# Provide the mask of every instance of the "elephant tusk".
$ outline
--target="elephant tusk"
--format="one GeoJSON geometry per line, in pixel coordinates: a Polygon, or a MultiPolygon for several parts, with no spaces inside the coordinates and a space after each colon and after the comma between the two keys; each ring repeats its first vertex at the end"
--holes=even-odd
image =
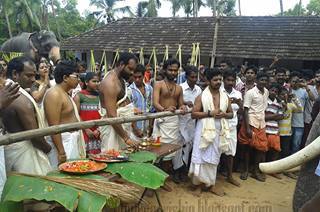
{"type": "Polygon", "coordinates": [[[290,169],[294,168],[311,160],[318,156],[320,152],[320,136],[307,146],[301,150],[297,152],[292,155],[287,157],[280,160],[275,161],[266,163],[260,163],[259,166],[260,170],[265,173],[276,173],[283,172],[290,169]]]}

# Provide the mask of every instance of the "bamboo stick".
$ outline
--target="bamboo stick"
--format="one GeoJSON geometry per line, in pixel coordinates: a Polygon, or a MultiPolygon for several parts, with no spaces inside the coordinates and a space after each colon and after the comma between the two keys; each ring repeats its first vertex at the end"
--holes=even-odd
{"type": "Polygon", "coordinates": [[[218,16],[215,17],[215,24],[214,33],[213,44],[212,48],[211,61],[210,68],[214,68],[215,61],[216,55],[217,44],[218,34],[218,29],[220,16],[218,12],[218,16]]]}
{"type": "MultiPolygon", "coordinates": [[[[173,112],[168,112],[150,113],[128,117],[105,118],[105,119],[87,121],[70,123],[66,124],[51,126],[46,128],[30,130],[21,132],[15,133],[6,134],[0,137],[0,146],[15,143],[22,141],[29,140],[36,137],[40,137],[57,134],[65,132],[73,131],[90,128],[96,126],[102,126],[115,124],[119,124],[138,121],[151,119],[165,117],[173,116],[183,114],[183,111],[179,110],[173,112]]],[[[191,113],[191,110],[188,110],[187,113],[191,113]]]]}

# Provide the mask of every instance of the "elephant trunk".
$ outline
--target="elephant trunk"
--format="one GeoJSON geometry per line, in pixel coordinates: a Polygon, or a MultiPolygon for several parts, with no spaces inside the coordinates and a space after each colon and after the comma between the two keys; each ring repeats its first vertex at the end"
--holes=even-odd
{"type": "Polygon", "coordinates": [[[307,162],[318,156],[320,152],[320,136],[319,136],[310,144],[301,150],[290,156],[276,161],[265,163],[260,163],[259,166],[260,170],[265,173],[277,173],[281,172],[294,168],[307,162]]]}
{"type": "Polygon", "coordinates": [[[61,59],[60,52],[60,48],[57,46],[53,46],[55,47],[52,47],[50,51],[48,56],[50,60],[52,60],[54,63],[55,64],[61,59]]]}

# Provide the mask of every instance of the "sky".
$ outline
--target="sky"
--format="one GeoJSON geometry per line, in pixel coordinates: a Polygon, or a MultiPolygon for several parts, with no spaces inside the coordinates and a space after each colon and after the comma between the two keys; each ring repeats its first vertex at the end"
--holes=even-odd
{"type": "MultiPolygon", "coordinates": [[[[247,16],[265,16],[274,15],[280,13],[280,5],[279,0],[241,0],[241,11],[242,15],[247,16]]],[[[172,16],[171,6],[170,2],[165,0],[161,0],[161,7],[158,11],[158,16],[163,17],[168,17],[172,16]]],[[[94,7],[89,5],[90,0],[78,0],[78,9],[83,16],[85,10],[94,11],[98,10],[94,7]]],[[[135,12],[138,2],[147,0],[125,0],[125,1],[118,3],[116,7],[128,6],[132,7],[135,12]]],[[[294,7],[295,4],[299,2],[299,0],[283,0],[283,4],[284,10],[287,10],[294,7]]],[[[208,8],[201,7],[198,16],[211,16],[212,14],[210,9],[208,8]]],[[[302,0],[303,6],[306,6],[310,0],[302,0]]],[[[182,10],[180,10],[177,16],[185,16],[182,10]]],[[[237,0],[236,7],[236,12],[238,15],[238,0],[237,0]]],[[[118,14],[118,17],[121,17],[121,14],[118,14]]]]}

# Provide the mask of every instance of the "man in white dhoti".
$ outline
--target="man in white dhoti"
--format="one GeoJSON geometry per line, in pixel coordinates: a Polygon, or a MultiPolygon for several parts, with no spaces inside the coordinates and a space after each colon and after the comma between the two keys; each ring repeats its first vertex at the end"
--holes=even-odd
{"type": "MultiPolygon", "coordinates": [[[[15,84],[10,83],[9,84],[5,86],[0,89],[0,111],[4,110],[8,105],[9,105],[16,99],[20,96],[19,89],[20,87],[18,83],[13,83],[15,84]]],[[[4,150],[3,146],[0,146],[0,200],[1,198],[2,192],[4,185],[6,181],[6,174],[5,159],[4,150]]],[[[3,130],[1,125],[0,131],[0,135],[4,134],[3,133],[3,130]]],[[[0,114],[1,116],[1,112],[0,114]]]]}
{"type": "MultiPolygon", "coordinates": [[[[178,108],[186,111],[186,107],[183,102],[183,92],[181,87],[174,82],[177,77],[180,66],[180,62],[175,59],[168,59],[164,64],[163,68],[165,71],[165,79],[161,81],[156,82],[154,86],[153,99],[153,104],[155,109],[159,112],[166,111],[170,111],[174,112],[178,108]]],[[[161,137],[161,142],[165,143],[178,144],[182,145],[182,140],[180,135],[179,126],[179,116],[171,116],[173,117],[168,117],[156,119],[154,125],[153,138],[161,137]]],[[[173,178],[174,182],[179,183],[182,177],[182,169],[183,163],[181,159],[182,157],[182,150],[180,150],[175,153],[171,154],[163,159],[166,160],[172,160],[172,162],[174,173],[173,178]]]]}
{"type": "Polygon", "coordinates": [[[238,119],[237,112],[242,110],[243,112],[243,105],[242,96],[241,92],[237,91],[234,87],[236,83],[236,73],[232,70],[226,70],[223,74],[223,81],[224,87],[221,88],[228,96],[230,98],[232,110],[233,110],[233,118],[229,120],[230,136],[230,140],[229,144],[230,146],[229,151],[225,152],[226,158],[225,163],[226,161],[227,175],[227,181],[232,184],[236,186],[240,186],[240,183],[238,182],[234,179],[232,174],[233,170],[233,160],[236,153],[237,145],[237,131],[238,119]]]}
{"type": "MultiPolygon", "coordinates": [[[[100,89],[100,100],[102,108],[106,110],[106,114],[101,114],[103,118],[125,117],[134,115],[134,106],[130,101],[128,97],[128,90],[126,85],[126,81],[131,77],[137,65],[137,59],[134,54],[130,53],[122,53],[120,56],[115,68],[107,74],[100,84],[99,91],[100,89]]],[[[128,146],[137,146],[136,142],[133,140],[132,127],[132,123],[127,123],[121,124],[108,125],[100,127],[101,137],[102,142],[101,145],[101,150],[105,151],[113,149],[117,150],[126,148],[128,146]]]]}
{"type": "Polygon", "coordinates": [[[222,189],[218,189],[215,185],[218,164],[220,159],[221,153],[229,151],[230,132],[228,119],[232,119],[233,115],[230,101],[226,93],[219,89],[222,82],[222,73],[217,69],[206,69],[206,77],[209,82],[209,87],[208,85],[201,95],[196,98],[192,113],[192,118],[197,119],[196,129],[193,146],[193,150],[189,172],[189,176],[190,176],[198,194],[200,194],[202,189],[208,189],[213,193],[220,196],[224,196],[224,192],[222,189]]]}
{"type": "MultiPolygon", "coordinates": [[[[79,75],[76,63],[69,61],[61,61],[55,68],[54,76],[56,83],[56,85],[48,90],[44,98],[43,103],[44,114],[48,124],[50,126],[76,122],[80,121],[77,108],[72,98],[68,95],[69,91],[75,88],[79,82],[79,75]]],[[[53,135],[47,139],[53,148],[49,155],[50,162],[53,167],[57,168],[58,164],[65,162],[68,159],[78,159],[86,157],[85,145],[82,130],[79,130],[74,132],[67,132],[60,134],[53,135]]]]}
{"type": "MultiPolygon", "coordinates": [[[[35,79],[36,71],[35,64],[29,59],[25,57],[18,57],[13,59],[9,62],[7,75],[8,77],[7,82],[12,82],[12,80],[18,83],[21,87],[19,91],[21,95],[5,109],[1,111],[2,120],[5,132],[12,133],[39,128],[43,127],[43,118],[36,104],[30,94],[23,89],[30,88],[35,79]]],[[[47,174],[51,169],[50,163],[46,154],[52,149],[42,136],[31,140],[27,140],[5,146],[5,159],[7,172],[14,171],[24,173],[43,175],[47,174]]]]}
{"type": "MultiPolygon", "coordinates": [[[[182,138],[183,145],[182,152],[182,159],[185,166],[185,167],[189,167],[189,159],[194,137],[195,129],[195,120],[191,118],[191,114],[180,115],[180,131],[182,138]]],[[[184,104],[188,106],[189,109],[193,108],[194,103],[197,96],[199,96],[202,92],[202,91],[200,87],[196,85],[198,77],[198,71],[197,67],[193,66],[187,66],[183,69],[185,69],[186,78],[187,78],[186,82],[182,83],[180,86],[182,87],[183,93],[183,98],[184,104]]]]}

